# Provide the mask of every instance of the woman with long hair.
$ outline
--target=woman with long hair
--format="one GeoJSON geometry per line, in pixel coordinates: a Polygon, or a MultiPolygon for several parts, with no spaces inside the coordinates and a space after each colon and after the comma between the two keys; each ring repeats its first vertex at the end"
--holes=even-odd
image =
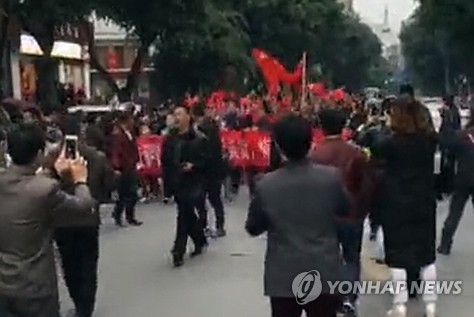
{"type": "MultiPolygon", "coordinates": [[[[436,197],[433,172],[434,166],[434,156],[437,145],[437,137],[434,131],[430,120],[426,119],[426,112],[423,106],[415,100],[397,99],[392,104],[389,121],[392,132],[390,136],[380,142],[374,149],[374,157],[381,162],[385,173],[382,192],[383,198],[380,213],[380,219],[384,234],[386,262],[390,269],[393,282],[401,284],[407,282],[409,272],[420,271],[421,281],[434,281],[437,277],[435,262],[436,256],[436,197]]],[[[387,314],[391,317],[406,317],[409,290],[401,290],[394,294],[393,307],[387,314]]],[[[435,317],[437,296],[435,292],[429,293],[425,291],[423,297],[426,307],[426,317],[435,317]]]]}

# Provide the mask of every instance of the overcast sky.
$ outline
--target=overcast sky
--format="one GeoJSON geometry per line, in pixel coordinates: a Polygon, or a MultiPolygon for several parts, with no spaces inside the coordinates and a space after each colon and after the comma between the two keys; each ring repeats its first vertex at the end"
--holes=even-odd
{"type": "Polygon", "coordinates": [[[415,0],[354,0],[354,4],[355,10],[359,13],[362,18],[367,20],[372,23],[382,23],[384,18],[384,9],[387,4],[388,6],[390,15],[389,16],[390,25],[397,34],[400,29],[401,22],[405,19],[410,16],[410,15],[416,7],[415,0]]]}

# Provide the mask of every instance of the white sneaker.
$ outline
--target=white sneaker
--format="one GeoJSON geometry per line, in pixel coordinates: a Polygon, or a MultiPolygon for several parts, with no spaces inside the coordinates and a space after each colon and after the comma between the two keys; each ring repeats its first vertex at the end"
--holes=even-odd
{"type": "Polygon", "coordinates": [[[425,311],[425,317],[436,317],[436,308],[435,304],[431,305],[427,305],[425,311]]]}
{"type": "Polygon", "coordinates": [[[392,307],[392,309],[387,313],[387,317],[407,317],[407,307],[404,305],[399,305],[392,307]]]}

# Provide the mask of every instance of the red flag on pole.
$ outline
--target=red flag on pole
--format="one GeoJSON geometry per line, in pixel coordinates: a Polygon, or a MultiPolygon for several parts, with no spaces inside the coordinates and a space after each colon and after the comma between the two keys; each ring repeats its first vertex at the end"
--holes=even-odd
{"type": "Polygon", "coordinates": [[[257,64],[261,70],[267,85],[267,89],[270,94],[274,94],[278,93],[279,89],[279,84],[282,78],[286,72],[285,67],[275,58],[271,56],[262,50],[256,48],[252,50],[252,54],[257,64]]]}

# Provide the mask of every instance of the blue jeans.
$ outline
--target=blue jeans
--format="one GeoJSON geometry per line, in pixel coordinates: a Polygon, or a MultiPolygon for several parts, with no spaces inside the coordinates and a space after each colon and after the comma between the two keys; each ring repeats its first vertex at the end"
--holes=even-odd
{"type": "MultiPolygon", "coordinates": [[[[361,261],[361,253],[363,230],[363,221],[356,221],[358,222],[338,223],[337,226],[337,232],[339,243],[342,249],[342,254],[344,262],[343,273],[343,281],[347,281],[354,284],[360,280],[361,266],[360,259],[361,261]]],[[[354,294],[347,299],[354,303],[358,296],[354,294]]]]}

